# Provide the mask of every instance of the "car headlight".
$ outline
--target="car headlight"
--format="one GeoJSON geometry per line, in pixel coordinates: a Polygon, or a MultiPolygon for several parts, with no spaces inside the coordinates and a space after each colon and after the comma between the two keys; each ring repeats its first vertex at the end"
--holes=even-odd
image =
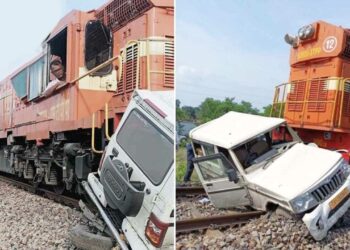
{"type": "Polygon", "coordinates": [[[349,175],[350,173],[350,167],[348,163],[344,160],[343,160],[341,164],[340,169],[344,177],[345,180],[349,175]]]}
{"type": "Polygon", "coordinates": [[[307,192],[307,193],[304,194],[300,196],[291,201],[291,205],[295,213],[299,213],[303,212],[316,205],[317,205],[317,202],[311,194],[307,192]]]}

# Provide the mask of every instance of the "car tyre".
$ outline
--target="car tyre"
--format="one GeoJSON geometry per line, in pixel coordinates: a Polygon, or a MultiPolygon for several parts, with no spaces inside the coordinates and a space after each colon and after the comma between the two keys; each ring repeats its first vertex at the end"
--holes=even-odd
{"type": "Polygon", "coordinates": [[[275,209],[275,214],[279,216],[284,217],[288,219],[294,219],[297,217],[294,214],[284,208],[283,208],[279,206],[278,206],[276,210],[275,209]]]}
{"type": "Polygon", "coordinates": [[[69,234],[71,242],[79,249],[86,250],[109,250],[113,248],[115,244],[112,238],[96,234],[90,232],[88,226],[84,225],[78,224],[70,230],[69,234]]]}

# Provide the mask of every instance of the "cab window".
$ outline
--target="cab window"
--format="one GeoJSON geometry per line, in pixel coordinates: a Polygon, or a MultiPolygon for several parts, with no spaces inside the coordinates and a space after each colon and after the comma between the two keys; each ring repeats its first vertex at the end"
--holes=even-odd
{"type": "Polygon", "coordinates": [[[29,100],[33,99],[39,96],[41,93],[46,84],[46,69],[45,71],[46,65],[46,57],[44,56],[31,65],[30,65],[28,69],[29,77],[29,100]]]}
{"type": "Polygon", "coordinates": [[[22,70],[22,71],[12,78],[12,84],[17,96],[20,98],[22,98],[26,96],[27,94],[27,69],[22,70]]]}

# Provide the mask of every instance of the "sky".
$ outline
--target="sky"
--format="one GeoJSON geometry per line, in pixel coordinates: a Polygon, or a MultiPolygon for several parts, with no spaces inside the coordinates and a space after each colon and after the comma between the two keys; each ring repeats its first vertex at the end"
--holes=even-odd
{"type": "Polygon", "coordinates": [[[277,84],[288,81],[289,75],[289,60],[290,46],[284,42],[284,35],[288,33],[294,36],[301,27],[319,20],[323,20],[330,23],[350,28],[350,17],[348,13],[350,6],[350,1],[334,1],[270,0],[261,1],[257,0],[176,0],[176,94],[182,105],[198,106],[207,97],[221,99],[234,97],[236,101],[246,100],[250,102],[259,109],[271,103],[273,98],[274,88],[277,84]]]}
{"type": "Polygon", "coordinates": [[[39,54],[41,50],[41,43],[55,26],[60,19],[73,9],[85,10],[89,10],[97,8],[104,4],[108,0],[34,0],[30,1],[26,0],[13,0],[9,1],[5,1],[1,5],[0,26],[1,30],[0,39],[0,81],[8,75],[15,71],[19,67],[39,54]]]}

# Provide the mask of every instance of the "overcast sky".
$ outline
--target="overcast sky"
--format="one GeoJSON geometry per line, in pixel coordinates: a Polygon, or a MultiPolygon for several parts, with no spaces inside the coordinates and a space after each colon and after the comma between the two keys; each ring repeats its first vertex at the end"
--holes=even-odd
{"type": "Polygon", "coordinates": [[[0,80],[4,79],[7,75],[11,74],[14,70],[40,53],[41,49],[40,44],[50,32],[59,20],[72,9],[88,10],[98,8],[108,0],[34,0],[30,1],[26,0],[12,0],[10,1],[4,1],[1,6],[0,25],[1,30],[0,41],[0,80]]]}
{"type": "Polygon", "coordinates": [[[284,42],[283,36],[287,33],[296,34],[299,28],[315,21],[322,20],[346,27],[350,27],[350,1],[331,1],[327,0],[309,1],[295,0],[291,1],[283,0],[267,0],[263,1],[257,0],[177,0],[176,11],[176,24],[177,94],[177,98],[181,100],[182,105],[190,105],[197,106],[207,97],[222,99],[226,97],[235,97],[237,101],[243,100],[252,102],[254,106],[260,108],[271,103],[275,84],[288,81],[289,73],[289,58],[290,46],[284,42]]]}

